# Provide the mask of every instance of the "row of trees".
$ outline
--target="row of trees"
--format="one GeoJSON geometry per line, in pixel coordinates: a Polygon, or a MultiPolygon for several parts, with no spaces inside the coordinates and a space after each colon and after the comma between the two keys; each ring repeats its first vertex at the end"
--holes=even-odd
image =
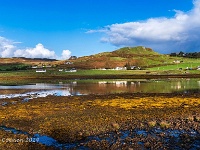
{"type": "Polygon", "coordinates": [[[200,52],[195,52],[191,53],[193,52],[187,53],[185,53],[181,51],[178,53],[171,53],[170,56],[177,57],[181,57],[194,58],[200,58],[200,52]]]}
{"type": "Polygon", "coordinates": [[[30,66],[21,64],[6,64],[8,65],[3,64],[5,65],[0,65],[0,71],[10,71],[23,70],[28,70],[26,69],[30,68],[30,66]]]}

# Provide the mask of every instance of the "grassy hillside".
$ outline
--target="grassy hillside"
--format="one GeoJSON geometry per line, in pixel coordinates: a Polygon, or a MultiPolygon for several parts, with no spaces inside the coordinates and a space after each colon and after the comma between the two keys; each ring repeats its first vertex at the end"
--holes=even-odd
{"type": "Polygon", "coordinates": [[[126,47],[116,50],[112,52],[107,52],[101,53],[94,55],[81,57],[75,60],[73,60],[74,63],[74,67],[79,68],[89,69],[96,68],[114,68],[118,66],[121,67],[125,66],[128,63],[133,66],[140,66],[145,67],[154,66],[165,63],[170,63],[171,61],[169,57],[165,55],[160,54],[152,50],[152,49],[140,46],[136,47],[126,47]]]}
{"type": "Polygon", "coordinates": [[[120,56],[124,57],[137,56],[152,55],[160,55],[160,54],[152,50],[152,49],[141,46],[137,46],[139,47],[127,47],[121,48],[118,50],[112,52],[112,53],[117,55],[120,56]]]}
{"type": "Polygon", "coordinates": [[[0,58],[0,65],[5,64],[17,64],[15,63],[20,64],[34,65],[43,64],[41,63],[46,64],[56,64],[60,62],[60,61],[53,59],[37,58],[32,58],[34,59],[30,58],[18,57],[15,57],[11,58],[0,58]]]}

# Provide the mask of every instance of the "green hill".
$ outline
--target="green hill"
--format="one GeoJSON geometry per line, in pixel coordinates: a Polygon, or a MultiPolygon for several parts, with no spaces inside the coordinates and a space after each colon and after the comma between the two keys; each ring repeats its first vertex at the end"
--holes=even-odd
{"type": "Polygon", "coordinates": [[[171,62],[170,58],[166,55],[163,55],[156,52],[150,48],[148,48],[141,46],[137,46],[139,47],[127,47],[121,48],[117,50],[110,52],[105,52],[93,55],[81,57],[75,60],[72,60],[73,64],[71,67],[81,68],[84,69],[103,68],[109,68],[122,67],[128,64],[132,66],[136,66],[145,67],[161,65],[162,64],[171,62]]]}
{"type": "Polygon", "coordinates": [[[160,55],[160,54],[152,50],[152,49],[141,46],[137,46],[139,47],[127,47],[121,48],[118,50],[112,52],[112,53],[117,54],[120,56],[133,55],[137,55],[135,56],[142,55],[160,55]]]}

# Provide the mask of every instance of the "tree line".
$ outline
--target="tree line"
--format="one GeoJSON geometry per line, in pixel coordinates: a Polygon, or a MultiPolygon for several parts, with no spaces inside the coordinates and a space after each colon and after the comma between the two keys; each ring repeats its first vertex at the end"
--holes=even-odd
{"type": "Polygon", "coordinates": [[[176,57],[180,57],[193,58],[200,58],[200,52],[195,52],[185,53],[181,51],[178,53],[171,53],[170,56],[176,57]]]}
{"type": "Polygon", "coordinates": [[[22,70],[26,70],[31,67],[29,65],[19,64],[3,64],[1,65],[0,66],[0,71],[13,71],[22,70]]]}

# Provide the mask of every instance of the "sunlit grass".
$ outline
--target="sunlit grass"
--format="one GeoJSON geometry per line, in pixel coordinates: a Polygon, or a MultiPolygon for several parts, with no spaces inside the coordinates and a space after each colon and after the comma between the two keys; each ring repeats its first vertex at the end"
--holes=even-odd
{"type": "Polygon", "coordinates": [[[183,70],[187,68],[189,68],[196,69],[199,65],[200,67],[200,63],[181,63],[179,64],[173,64],[169,65],[161,66],[150,68],[148,69],[153,71],[157,71],[155,70],[160,71],[175,70],[179,70],[181,67],[182,69],[183,70]]]}

